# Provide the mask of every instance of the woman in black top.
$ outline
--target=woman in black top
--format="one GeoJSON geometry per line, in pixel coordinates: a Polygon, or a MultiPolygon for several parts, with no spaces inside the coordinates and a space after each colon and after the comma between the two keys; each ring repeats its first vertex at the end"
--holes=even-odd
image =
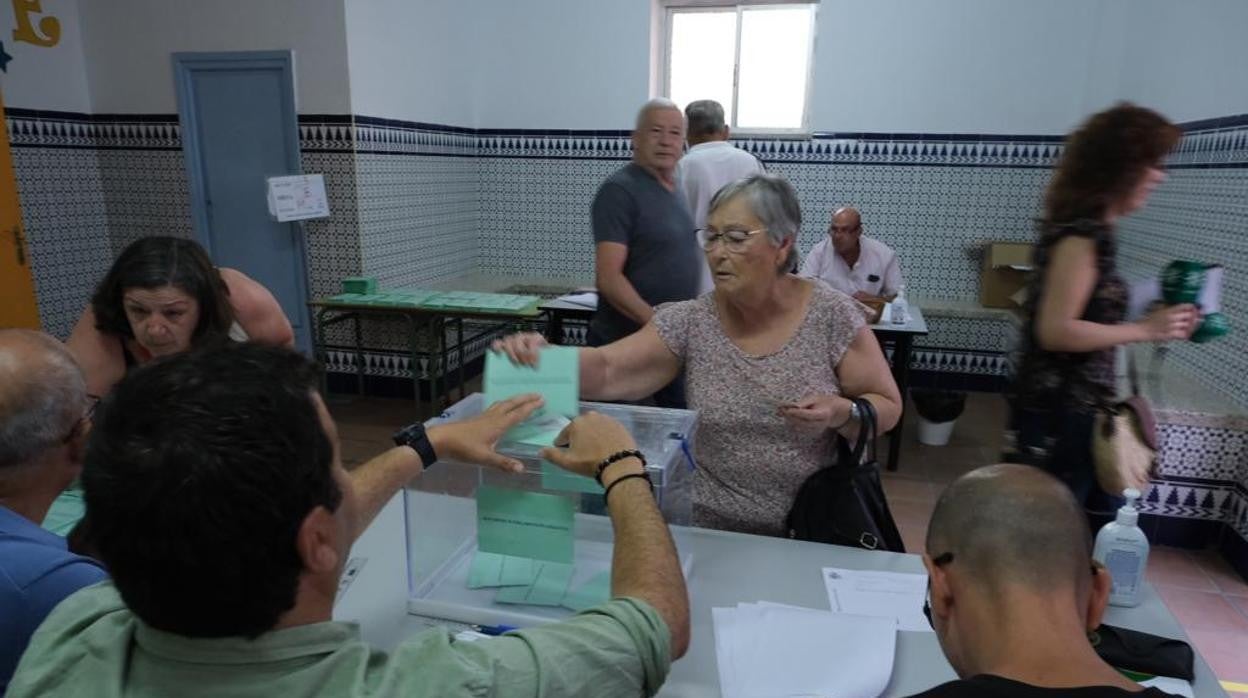
{"type": "Polygon", "coordinates": [[[1095,510],[1111,505],[1097,496],[1091,446],[1095,411],[1117,400],[1115,346],[1188,338],[1199,319],[1194,305],[1162,307],[1138,322],[1125,322],[1128,288],[1116,271],[1116,220],[1142,207],[1151,193],[1165,178],[1163,159],[1179,140],[1180,130],[1153,111],[1126,102],[1094,115],[1070,136],[1046,195],[1045,209],[1034,254],[1035,271],[1030,284],[1016,375],[1008,395],[1011,409],[1005,460],[1041,466],[1068,484],[1080,502],[1095,510]]]}

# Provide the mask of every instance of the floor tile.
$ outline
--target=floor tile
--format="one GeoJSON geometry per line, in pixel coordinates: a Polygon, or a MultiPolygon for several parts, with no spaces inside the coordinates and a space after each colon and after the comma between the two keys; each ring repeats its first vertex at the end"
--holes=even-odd
{"type": "Polygon", "coordinates": [[[1188,634],[1196,648],[1220,680],[1242,683],[1248,683],[1248,633],[1229,631],[1190,629],[1188,634]]]}
{"type": "Polygon", "coordinates": [[[930,519],[935,503],[934,501],[927,501],[901,500],[895,501],[889,500],[889,507],[899,527],[903,525],[921,528],[925,530],[930,519]]]}
{"type": "Polygon", "coordinates": [[[1156,589],[1168,607],[1186,630],[1216,630],[1241,632],[1248,640],[1248,617],[1243,616],[1230,602],[1219,593],[1162,586],[1156,589]]]}
{"type": "Polygon", "coordinates": [[[1240,596],[1248,596],[1248,582],[1234,570],[1217,550],[1201,550],[1193,553],[1193,558],[1202,569],[1208,574],[1215,584],[1223,593],[1240,596]]]}
{"type": "Polygon", "coordinates": [[[936,495],[934,487],[928,481],[897,477],[886,475],[882,480],[883,489],[889,502],[904,500],[927,502],[934,501],[936,495]]]}
{"type": "Polygon", "coordinates": [[[1248,597],[1238,596],[1226,596],[1226,598],[1231,605],[1237,608],[1244,617],[1248,620],[1248,597]]]}
{"type": "Polygon", "coordinates": [[[1154,585],[1170,586],[1214,592],[1218,591],[1211,578],[1200,567],[1187,551],[1159,546],[1154,546],[1150,552],[1146,577],[1154,585]]]}

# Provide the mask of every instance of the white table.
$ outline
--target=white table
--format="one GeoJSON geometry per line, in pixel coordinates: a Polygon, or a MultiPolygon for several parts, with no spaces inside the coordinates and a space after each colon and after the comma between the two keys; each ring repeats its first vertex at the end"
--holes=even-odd
{"type": "MultiPolygon", "coordinates": [[[[910,572],[922,572],[919,556],[876,552],[703,529],[672,527],[679,549],[694,556],[689,582],[693,636],[688,655],[676,662],[659,696],[718,697],[719,688],[710,608],[763,600],[824,609],[829,605],[819,570],[825,566],[910,572]]],[[[335,606],[334,619],[359,622],[364,641],[389,651],[405,638],[430,626],[430,621],[408,614],[404,498],[401,493],[389,502],[352,550],[351,558],[365,560],[364,566],[335,606]]],[[[885,696],[910,695],[956,677],[943,656],[934,633],[899,632],[894,670],[885,696]]],[[[1110,624],[1186,640],[1185,633],[1151,587],[1146,587],[1144,604],[1132,609],[1111,608],[1105,620],[1110,624]]],[[[1197,655],[1195,690],[1197,696],[1225,696],[1206,662],[1197,655]]]]}

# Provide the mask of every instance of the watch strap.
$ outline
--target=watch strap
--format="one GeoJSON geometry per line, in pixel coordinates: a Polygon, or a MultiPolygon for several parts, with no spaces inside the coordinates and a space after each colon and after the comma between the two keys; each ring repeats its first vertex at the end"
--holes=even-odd
{"type": "Polygon", "coordinates": [[[426,429],[423,423],[417,422],[401,429],[393,435],[393,440],[396,446],[407,446],[417,453],[421,459],[423,468],[427,469],[439,459],[436,452],[428,437],[426,429]]]}

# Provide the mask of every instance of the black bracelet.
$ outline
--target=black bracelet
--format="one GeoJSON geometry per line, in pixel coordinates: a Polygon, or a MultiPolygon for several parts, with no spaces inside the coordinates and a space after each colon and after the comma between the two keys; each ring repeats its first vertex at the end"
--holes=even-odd
{"type": "Polygon", "coordinates": [[[605,469],[611,465],[627,458],[634,457],[640,460],[643,469],[646,465],[646,461],[644,455],[638,450],[633,449],[618,452],[608,457],[599,463],[596,469],[595,480],[602,487],[602,475],[605,469]]]}
{"type": "Polygon", "coordinates": [[[647,471],[640,473],[633,473],[622,476],[611,483],[606,489],[603,494],[604,502],[609,505],[608,497],[612,489],[620,483],[626,480],[637,478],[645,479],[649,487],[652,495],[653,493],[653,484],[647,471]]]}

